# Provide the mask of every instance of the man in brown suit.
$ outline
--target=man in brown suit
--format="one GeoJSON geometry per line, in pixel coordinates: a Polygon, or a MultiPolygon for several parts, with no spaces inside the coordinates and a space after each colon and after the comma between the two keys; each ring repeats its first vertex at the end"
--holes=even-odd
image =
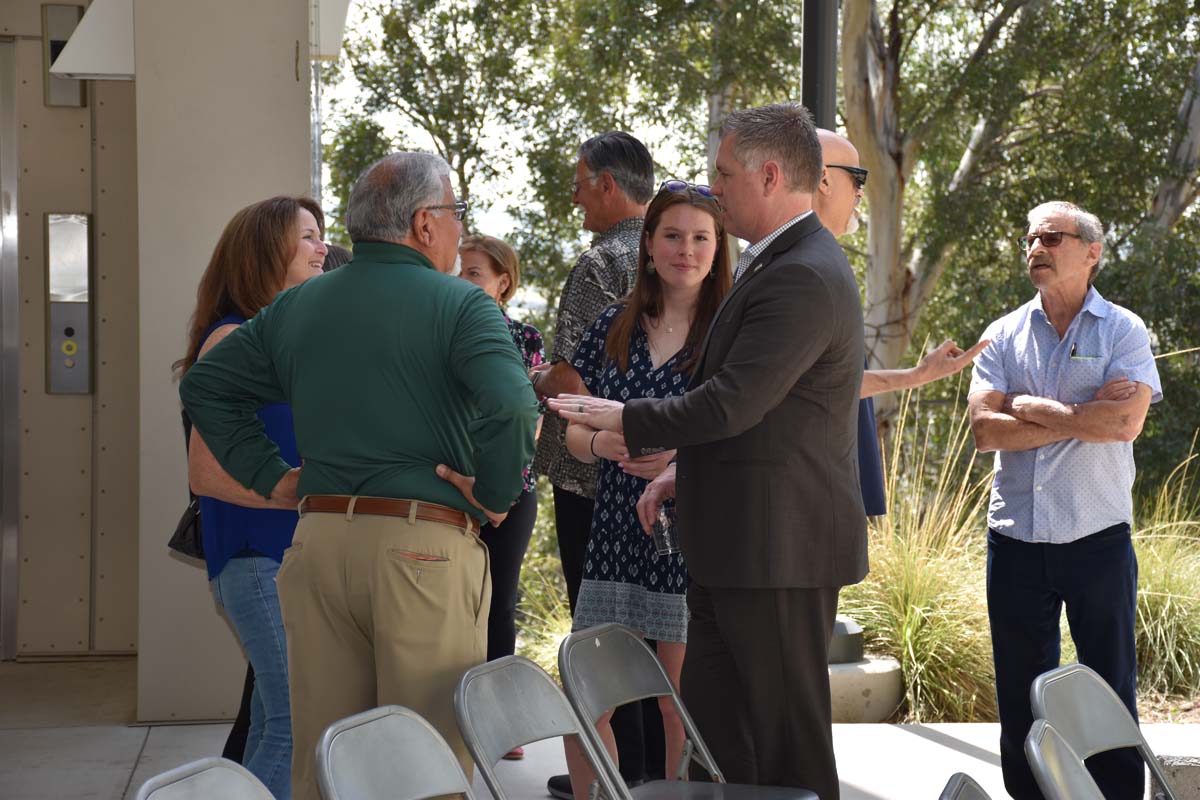
{"type": "Polygon", "coordinates": [[[566,418],[599,429],[622,431],[631,455],[677,447],[678,529],[691,578],[689,639],[682,679],[683,697],[729,781],[805,787],[827,800],[840,796],[832,742],[827,656],[840,586],[860,581],[867,572],[866,526],[857,467],[856,413],[864,362],[861,304],[855,278],[839,245],[812,213],[813,195],[822,176],[821,146],[807,109],[790,102],[734,112],[722,127],[714,192],[723,199],[728,232],[752,243],[739,260],[735,282],[709,330],[689,391],[681,397],[632,400],[625,405],[588,397],[562,397],[550,404],[566,418]]]}

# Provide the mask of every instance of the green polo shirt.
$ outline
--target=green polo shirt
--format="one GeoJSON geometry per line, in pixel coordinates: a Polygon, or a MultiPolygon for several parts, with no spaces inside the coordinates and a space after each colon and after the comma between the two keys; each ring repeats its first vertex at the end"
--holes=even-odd
{"type": "Polygon", "coordinates": [[[351,263],[280,294],[273,303],[224,339],[186,372],[179,393],[194,425],[228,474],[266,498],[288,469],[255,413],[263,405],[285,401],[291,406],[299,452],[304,462],[298,492],[416,499],[464,510],[481,520],[484,516],[433,471],[440,462],[476,479],[475,498],[490,510],[505,511],[522,490],[522,471],[532,456],[538,408],[525,368],[497,304],[472,283],[437,272],[426,257],[402,244],[356,243],[351,263]]]}

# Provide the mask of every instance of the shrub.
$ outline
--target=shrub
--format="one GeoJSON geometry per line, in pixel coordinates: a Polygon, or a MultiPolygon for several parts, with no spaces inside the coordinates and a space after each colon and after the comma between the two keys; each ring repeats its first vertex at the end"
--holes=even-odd
{"type": "Polygon", "coordinates": [[[1139,564],[1136,640],[1139,668],[1139,691],[1189,697],[1200,695],[1200,508],[1197,504],[1191,470],[1197,457],[1194,452],[1173,470],[1154,495],[1143,505],[1134,538],[1139,564]]]}
{"type": "Polygon", "coordinates": [[[843,589],[840,609],[862,625],[868,649],[900,660],[906,693],[896,718],[922,722],[996,719],[993,671],[984,591],[986,543],[981,531],[991,473],[981,478],[971,478],[974,455],[965,413],[953,414],[950,429],[943,438],[947,452],[937,453],[938,426],[920,411],[911,393],[902,398],[892,441],[897,443],[885,460],[889,514],[872,522],[870,533],[871,572],[863,583],[843,589]]]}

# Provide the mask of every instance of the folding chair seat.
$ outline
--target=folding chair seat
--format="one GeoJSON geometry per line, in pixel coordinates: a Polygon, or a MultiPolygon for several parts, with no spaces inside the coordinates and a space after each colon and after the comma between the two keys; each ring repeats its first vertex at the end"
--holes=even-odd
{"type": "Polygon", "coordinates": [[[421,800],[441,795],[462,794],[469,800],[473,800],[470,783],[452,750],[438,731],[417,713],[401,706],[389,705],[357,714],[334,723],[325,730],[317,746],[316,765],[319,791],[324,800],[421,800]]]}
{"type": "Polygon", "coordinates": [[[225,800],[274,800],[271,792],[251,773],[239,764],[223,758],[211,757],[189,763],[152,777],[141,786],[136,795],[136,800],[209,800],[216,797],[225,800]]]}
{"type": "Polygon", "coordinates": [[[1081,758],[1086,759],[1098,753],[1126,747],[1136,748],[1168,799],[1175,800],[1176,796],[1167,780],[1159,762],[1146,741],[1139,727],[1115,692],[1099,674],[1082,664],[1070,664],[1037,676],[1031,688],[1031,703],[1034,719],[1046,719],[1081,758]]]}
{"type": "Polygon", "coordinates": [[[712,782],[690,781],[650,781],[631,789],[632,798],[641,800],[817,800],[817,795],[805,788],[758,786],[727,783],[656,655],[635,631],[620,624],[606,624],[573,633],[562,642],[559,652],[559,668],[566,694],[584,726],[593,748],[598,750],[612,781],[625,786],[594,725],[608,710],[627,703],[653,697],[669,697],[682,721],[686,739],[678,776],[684,776],[692,760],[704,769],[712,782]]]}
{"type": "Polygon", "coordinates": [[[622,782],[619,787],[611,781],[598,754],[587,739],[585,729],[554,680],[532,661],[518,656],[508,656],[471,668],[461,678],[454,697],[455,711],[465,743],[485,783],[496,800],[506,800],[506,795],[494,769],[503,756],[514,748],[553,737],[577,736],[585,756],[598,776],[603,796],[615,800],[630,800],[622,782]]]}

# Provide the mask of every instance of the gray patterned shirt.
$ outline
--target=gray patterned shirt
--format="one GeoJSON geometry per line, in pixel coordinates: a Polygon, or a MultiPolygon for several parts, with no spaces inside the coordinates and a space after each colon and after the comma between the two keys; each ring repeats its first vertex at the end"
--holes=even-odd
{"type": "MultiPolygon", "coordinates": [[[[616,224],[594,238],[589,249],[580,255],[567,278],[560,297],[550,362],[570,360],[583,335],[606,308],[628,294],[633,285],[644,217],[632,217],[616,224]]],[[[570,455],[565,446],[566,422],[554,414],[546,414],[534,459],[534,469],[540,474],[545,474],[554,486],[589,498],[595,498],[598,470],[596,465],[583,464],[570,455]]]]}

